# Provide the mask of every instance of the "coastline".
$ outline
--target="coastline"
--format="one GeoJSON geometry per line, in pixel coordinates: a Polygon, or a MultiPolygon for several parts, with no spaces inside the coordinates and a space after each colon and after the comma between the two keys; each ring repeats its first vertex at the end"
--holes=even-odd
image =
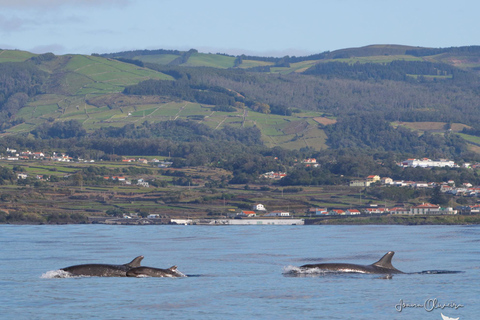
{"type": "Polygon", "coordinates": [[[418,216],[408,215],[390,215],[366,217],[345,217],[334,219],[305,219],[305,225],[475,225],[480,224],[480,214],[474,215],[422,215],[418,216]]]}
{"type": "Polygon", "coordinates": [[[293,219],[211,219],[192,219],[187,221],[181,222],[176,219],[158,218],[160,219],[126,219],[107,217],[93,217],[80,221],[62,221],[48,222],[35,220],[31,221],[25,220],[2,222],[0,224],[7,225],[56,225],[79,224],[95,224],[118,225],[201,225],[205,226],[252,225],[335,225],[416,225],[480,225],[480,214],[474,215],[403,215],[368,216],[354,217],[338,217],[304,218],[300,217],[293,219]]]}

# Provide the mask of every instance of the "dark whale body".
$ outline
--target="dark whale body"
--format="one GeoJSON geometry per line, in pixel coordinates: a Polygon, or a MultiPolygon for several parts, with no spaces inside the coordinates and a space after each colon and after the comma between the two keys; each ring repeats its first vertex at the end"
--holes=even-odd
{"type": "Polygon", "coordinates": [[[88,264],[76,265],[60,269],[69,273],[74,276],[85,276],[108,277],[126,277],[128,271],[134,268],[140,267],[140,263],[144,257],[142,256],[138,256],[129,263],[121,265],[105,264],[88,264]]]}
{"type": "Polygon", "coordinates": [[[383,256],[380,260],[370,265],[361,265],[345,263],[333,263],[313,264],[309,264],[299,267],[302,271],[305,270],[317,269],[320,271],[344,273],[355,273],[378,274],[400,274],[405,273],[393,267],[391,262],[394,252],[390,251],[383,256]]]}
{"type": "Polygon", "coordinates": [[[144,276],[149,277],[183,277],[185,276],[181,273],[177,271],[177,266],[173,266],[168,269],[164,269],[148,267],[140,267],[134,268],[128,271],[126,274],[129,277],[140,277],[144,276]]]}

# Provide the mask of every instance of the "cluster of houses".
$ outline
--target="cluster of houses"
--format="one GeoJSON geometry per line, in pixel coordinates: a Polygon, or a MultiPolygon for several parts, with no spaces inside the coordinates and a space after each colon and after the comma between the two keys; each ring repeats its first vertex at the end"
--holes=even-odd
{"type": "Polygon", "coordinates": [[[455,186],[455,180],[450,180],[446,182],[433,182],[394,180],[388,177],[381,177],[377,175],[371,175],[362,180],[354,180],[350,181],[349,185],[353,187],[367,187],[373,184],[377,184],[401,187],[422,188],[431,188],[440,187],[440,191],[446,193],[457,195],[470,196],[480,196],[480,187],[475,187],[470,183],[464,183],[458,187],[455,186]]]}
{"type": "Polygon", "coordinates": [[[445,184],[447,183],[442,183],[440,186],[440,191],[445,193],[450,194],[457,196],[467,196],[472,197],[476,196],[479,197],[480,195],[480,186],[473,186],[472,184],[468,183],[464,183],[460,186],[454,186],[456,185],[451,183],[445,184]]]}
{"type": "Polygon", "coordinates": [[[127,163],[133,163],[135,162],[145,164],[152,163],[157,164],[159,168],[165,168],[170,167],[173,163],[174,162],[163,161],[155,158],[151,160],[149,160],[142,158],[134,159],[136,158],[125,158],[127,159],[122,159],[122,162],[127,163]]]}
{"type": "Polygon", "coordinates": [[[424,158],[420,159],[407,159],[397,164],[405,168],[410,167],[416,168],[417,167],[425,168],[444,167],[449,167],[451,168],[456,167],[460,167],[453,162],[455,161],[443,159],[433,160],[432,160],[428,158],[424,158]]]}
{"type": "Polygon", "coordinates": [[[441,207],[437,205],[428,203],[423,203],[423,204],[415,206],[410,207],[409,209],[401,207],[385,208],[387,207],[374,207],[359,209],[348,209],[344,210],[340,209],[332,209],[328,210],[327,208],[313,208],[309,209],[309,214],[317,216],[348,215],[353,215],[368,214],[375,215],[382,214],[425,215],[435,215],[454,214],[458,214],[459,210],[448,207],[441,207]]]}
{"type": "Polygon", "coordinates": [[[390,178],[386,177],[381,178],[377,175],[369,175],[366,179],[360,180],[352,180],[349,185],[353,187],[367,187],[373,184],[379,183],[383,185],[390,186],[418,188],[431,188],[440,187],[440,191],[447,194],[451,194],[457,196],[480,197],[480,186],[474,186],[470,183],[464,183],[460,186],[456,186],[454,180],[450,180],[446,182],[429,182],[407,181],[402,180],[396,181],[390,178]]]}
{"type": "MultiPolygon", "coordinates": [[[[53,151],[53,155],[49,157],[42,152],[36,152],[26,151],[18,152],[14,149],[7,148],[7,157],[1,157],[0,159],[12,161],[19,160],[39,160],[48,159],[54,161],[68,162],[73,161],[73,158],[63,153],[59,154],[53,151]]],[[[94,162],[92,159],[90,162],[94,162]]]]}
{"type": "MultiPolygon", "coordinates": [[[[308,210],[307,215],[314,216],[353,216],[362,214],[367,215],[395,214],[410,215],[439,215],[465,213],[473,213],[480,212],[480,205],[470,207],[466,206],[461,208],[443,207],[429,203],[424,203],[409,208],[399,207],[388,208],[384,207],[372,206],[367,208],[357,209],[331,209],[315,207],[308,210]]],[[[253,206],[252,210],[243,210],[236,214],[237,217],[291,217],[291,213],[287,211],[277,210],[268,212],[263,204],[258,203],[253,206]]]]}
{"type": "Polygon", "coordinates": [[[441,167],[458,168],[462,167],[465,168],[480,168],[480,163],[474,163],[476,164],[468,163],[463,163],[462,166],[458,165],[454,161],[445,159],[432,160],[428,158],[417,159],[408,159],[397,163],[397,165],[406,168],[410,167],[414,168],[418,167],[423,168],[430,168],[441,167]]]}
{"type": "MultiPolygon", "coordinates": [[[[394,180],[388,177],[381,177],[377,175],[371,175],[361,180],[353,180],[348,184],[352,187],[368,187],[373,184],[377,184],[393,186],[401,187],[424,188],[432,188],[440,184],[433,182],[403,181],[405,180],[394,180]]],[[[453,180],[443,184],[449,185],[454,184],[453,180]]]]}
{"type": "MultiPolygon", "coordinates": [[[[123,176],[104,176],[103,178],[106,180],[110,180],[122,182],[126,185],[131,185],[132,183],[133,182],[128,180],[123,176]]],[[[143,187],[149,187],[149,183],[143,179],[138,179],[136,185],[143,187]]]]}
{"type": "MultiPolygon", "coordinates": [[[[15,149],[7,148],[6,150],[7,156],[3,157],[0,157],[0,159],[5,160],[13,161],[22,160],[48,160],[64,162],[70,162],[75,160],[66,154],[53,152],[52,156],[46,156],[43,152],[39,152],[23,151],[19,152],[15,149]]],[[[127,158],[122,160],[122,162],[130,163],[134,162],[147,164],[148,163],[152,163],[157,164],[159,168],[166,168],[171,166],[174,162],[164,161],[156,159],[149,160],[140,158],[139,159],[131,158],[127,158]]],[[[88,160],[78,159],[79,162],[96,162],[93,160],[88,160]]]]}
{"type": "Polygon", "coordinates": [[[263,204],[257,203],[253,205],[252,210],[243,210],[236,214],[237,217],[255,217],[259,216],[266,217],[291,217],[290,213],[286,211],[278,210],[267,212],[266,208],[263,204]]]}
{"type": "MultiPolygon", "coordinates": [[[[287,172],[279,172],[269,171],[271,172],[267,172],[260,175],[260,178],[264,178],[268,179],[279,180],[287,176],[287,172]]],[[[316,168],[320,166],[320,165],[315,158],[308,158],[301,160],[301,162],[300,163],[306,167],[312,167],[316,168]]]]}
{"type": "Polygon", "coordinates": [[[308,158],[301,161],[301,163],[307,167],[315,167],[315,168],[320,166],[320,165],[315,158],[308,158]]]}
{"type": "Polygon", "coordinates": [[[270,179],[279,180],[283,178],[287,175],[285,172],[276,172],[272,171],[260,175],[261,179],[263,176],[263,178],[270,179]]]}

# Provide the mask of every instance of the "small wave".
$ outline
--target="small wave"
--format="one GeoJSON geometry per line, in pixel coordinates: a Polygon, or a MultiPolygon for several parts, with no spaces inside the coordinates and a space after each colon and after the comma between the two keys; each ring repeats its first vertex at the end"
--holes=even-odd
{"type": "Polygon", "coordinates": [[[183,272],[181,272],[177,270],[176,272],[179,276],[180,277],[187,277],[187,275],[182,273],[183,272]]]}
{"type": "Polygon", "coordinates": [[[465,271],[461,271],[443,270],[425,270],[425,271],[414,273],[417,274],[449,274],[462,273],[465,271]]]}
{"type": "Polygon", "coordinates": [[[42,274],[41,278],[44,279],[63,278],[74,278],[79,276],[74,276],[70,273],[63,270],[52,270],[50,271],[45,272],[47,273],[42,274]]]}

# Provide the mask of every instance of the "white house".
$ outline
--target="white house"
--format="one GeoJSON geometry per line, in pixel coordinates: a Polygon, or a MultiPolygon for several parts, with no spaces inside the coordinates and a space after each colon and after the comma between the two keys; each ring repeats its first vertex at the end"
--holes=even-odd
{"type": "Polygon", "coordinates": [[[428,188],[429,186],[427,182],[415,182],[415,188],[428,188]]]}
{"type": "Polygon", "coordinates": [[[357,209],[349,209],[345,211],[345,214],[348,215],[359,215],[362,213],[357,209]]]}
{"type": "Polygon", "coordinates": [[[143,180],[145,179],[139,179],[137,183],[138,186],[145,187],[149,187],[149,183],[145,181],[143,180]]]}
{"type": "Polygon", "coordinates": [[[382,177],[381,180],[382,184],[386,185],[390,185],[393,184],[393,179],[388,177],[382,177]]]}
{"type": "Polygon", "coordinates": [[[371,182],[370,181],[362,180],[352,180],[349,185],[352,187],[366,187],[370,186],[371,182]]]}
{"type": "Polygon", "coordinates": [[[402,207],[393,207],[395,208],[390,208],[389,211],[390,213],[395,214],[409,214],[410,212],[410,210],[402,207]]]}
{"type": "Polygon", "coordinates": [[[253,205],[253,210],[258,211],[266,211],[266,209],[264,205],[259,203],[253,205]]]}
{"type": "Polygon", "coordinates": [[[427,214],[439,214],[440,208],[438,205],[434,205],[429,203],[423,203],[423,204],[416,206],[411,207],[410,210],[410,214],[418,214],[422,215],[427,214]]]}
{"type": "Polygon", "coordinates": [[[453,167],[457,166],[455,165],[454,161],[442,159],[438,160],[433,160],[426,158],[422,158],[424,159],[408,159],[404,161],[400,164],[404,167],[421,167],[425,168],[438,167],[453,167]]]}

